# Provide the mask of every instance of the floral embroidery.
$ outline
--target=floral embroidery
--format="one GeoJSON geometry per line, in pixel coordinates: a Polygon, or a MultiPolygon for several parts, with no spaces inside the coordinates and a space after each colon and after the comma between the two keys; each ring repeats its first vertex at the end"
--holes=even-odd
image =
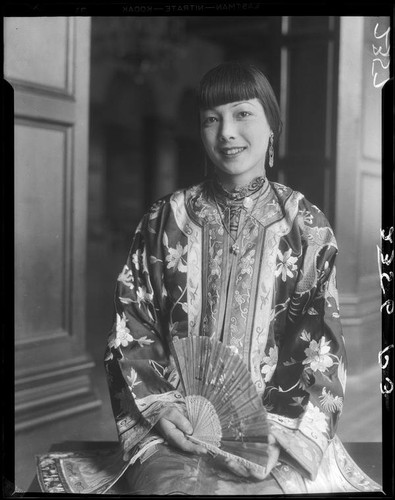
{"type": "Polygon", "coordinates": [[[261,373],[264,374],[264,381],[266,382],[270,381],[275,370],[277,365],[278,359],[278,347],[276,346],[269,349],[269,356],[265,356],[262,361],[263,365],[261,369],[261,373]]]}
{"type": "Polygon", "coordinates": [[[142,337],[137,339],[135,339],[141,348],[142,347],[145,345],[148,345],[154,342],[153,340],[147,338],[147,336],[142,337]]]}
{"type": "Polygon", "coordinates": [[[142,286],[137,289],[136,294],[137,298],[137,302],[140,308],[142,302],[148,302],[152,300],[153,298],[153,294],[148,292],[145,286],[142,286]]]}
{"type": "Polygon", "coordinates": [[[166,201],[162,199],[160,200],[159,200],[152,205],[149,214],[149,220],[152,220],[158,217],[160,210],[160,209],[165,202],[166,201]]]}
{"type": "Polygon", "coordinates": [[[133,341],[134,339],[132,335],[130,335],[130,330],[126,325],[127,319],[125,313],[123,313],[121,318],[120,314],[116,314],[116,335],[113,341],[113,347],[118,348],[121,344],[123,347],[127,347],[129,343],[133,341]]]}
{"type": "Polygon", "coordinates": [[[129,389],[134,398],[136,398],[136,396],[133,392],[134,387],[140,384],[141,382],[142,381],[137,381],[137,372],[132,368],[130,368],[130,374],[126,376],[128,383],[129,389]]]}
{"type": "Polygon", "coordinates": [[[303,400],[306,398],[302,397],[292,397],[293,403],[290,403],[290,407],[291,406],[303,407],[303,400]]]}
{"type": "Polygon", "coordinates": [[[318,344],[315,340],[311,340],[309,347],[306,349],[304,351],[307,357],[302,363],[309,366],[313,372],[317,371],[323,372],[333,365],[334,362],[331,357],[329,353],[330,349],[329,345],[330,341],[325,341],[325,337],[321,337],[321,338],[318,344]]]}
{"type": "Polygon", "coordinates": [[[240,274],[247,274],[251,276],[253,271],[252,267],[254,263],[255,259],[254,258],[255,250],[252,250],[250,253],[241,259],[241,267],[240,274]]]}
{"type": "Polygon", "coordinates": [[[180,242],[177,242],[175,249],[168,246],[168,238],[165,232],[162,240],[167,248],[169,253],[166,257],[166,261],[168,262],[167,267],[169,269],[174,268],[174,269],[184,273],[187,271],[186,261],[183,257],[187,252],[187,246],[183,247],[180,242]]]}
{"type": "Polygon", "coordinates": [[[140,262],[141,252],[139,248],[132,256],[132,261],[137,271],[138,270],[140,269],[140,262]]]}
{"type": "Polygon", "coordinates": [[[149,273],[148,266],[148,262],[146,250],[146,249],[145,245],[142,249],[138,249],[132,257],[132,260],[136,267],[136,269],[140,269],[141,268],[143,272],[147,274],[149,273]]]}
{"type": "MultiPolygon", "coordinates": [[[[210,272],[211,276],[216,276],[220,277],[221,273],[221,267],[220,267],[223,250],[219,249],[216,255],[211,258],[213,259],[210,259],[209,268],[210,266],[210,272]]],[[[210,248],[210,255],[212,255],[212,252],[210,248]]]]}
{"type": "MultiPolygon", "coordinates": [[[[272,197],[257,207],[257,217],[244,226],[239,242],[242,250],[236,259],[224,248],[222,234],[226,235],[211,198],[200,188],[184,191],[182,202],[178,207],[180,214],[169,217],[167,208],[163,220],[161,206],[168,203],[169,198],[148,213],[139,227],[141,234],[135,241],[129,260],[119,276],[116,304],[118,315],[106,354],[109,378],[114,374],[111,386],[118,399],[114,408],[118,416],[122,410],[130,413],[138,424],[130,428],[128,442],[146,432],[145,421],[140,419],[140,401],[155,392],[155,399],[169,390],[168,381],[177,386],[179,373],[170,367],[169,360],[162,357],[160,331],[163,335],[183,338],[200,312],[201,320],[194,329],[199,334],[223,338],[229,348],[249,363],[254,382],[265,399],[267,410],[296,416],[302,430],[305,419],[311,432],[334,430],[337,421],[333,414],[343,403],[341,388],[345,385],[345,360],[340,329],[334,315],[338,313],[335,303],[335,280],[327,284],[336,251],[335,240],[325,221],[307,201],[278,184],[272,197]],[[268,217],[277,206],[286,216],[264,233],[268,217]],[[144,353],[146,369],[140,369],[130,345],[144,353]],[[196,265],[196,280],[191,280],[190,269],[196,265]],[[281,193],[291,195],[286,206],[281,193]],[[123,374],[124,383],[117,374],[118,363],[123,374]],[[309,399],[315,404],[306,412],[309,399]],[[197,300],[200,308],[196,315],[194,307],[197,300]],[[281,377],[275,377],[276,370],[281,368],[281,377]],[[139,399],[133,404],[134,390],[139,399]],[[246,317],[251,332],[245,329],[246,317]],[[287,328],[288,318],[295,323],[287,328]],[[155,249],[152,256],[147,251],[151,248],[155,249]],[[257,243],[261,235],[263,246],[257,243]],[[297,276],[298,284],[291,283],[297,276]],[[288,337],[283,343],[283,334],[288,337]],[[137,372],[130,371],[132,365],[137,372]],[[329,317],[327,328],[324,323],[329,317]]],[[[147,422],[151,422],[154,411],[148,403],[143,409],[147,422]]]]}
{"type": "Polygon", "coordinates": [[[129,304],[131,304],[133,302],[132,299],[123,297],[119,297],[120,302],[126,305],[129,304]]]}
{"type": "Polygon", "coordinates": [[[320,402],[323,409],[328,412],[341,412],[343,407],[343,398],[338,396],[334,396],[329,390],[327,391],[323,386],[322,393],[319,397],[320,402]]]}
{"type": "Polygon", "coordinates": [[[292,278],[294,276],[293,271],[297,270],[296,262],[298,257],[291,257],[292,249],[288,249],[283,255],[279,249],[277,252],[278,258],[280,261],[275,272],[275,276],[277,277],[281,274],[282,281],[286,282],[287,276],[292,278]]]}
{"type": "Polygon", "coordinates": [[[311,422],[315,424],[314,425],[320,432],[325,433],[327,432],[327,422],[325,413],[324,413],[316,406],[315,406],[310,402],[309,401],[307,408],[306,415],[305,413],[305,418],[311,422]]]}
{"type": "Polygon", "coordinates": [[[304,329],[301,333],[300,338],[303,340],[307,342],[310,342],[311,340],[311,334],[304,329]]]}
{"type": "Polygon", "coordinates": [[[118,277],[118,281],[122,282],[124,285],[132,290],[134,289],[133,281],[134,281],[133,275],[131,271],[128,267],[129,266],[125,265],[122,270],[118,277]]]}
{"type": "Polygon", "coordinates": [[[311,224],[313,223],[313,216],[310,211],[309,211],[305,209],[304,210],[300,210],[299,213],[303,219],[303,221],[306,225],[306,223],[311,224]]]}

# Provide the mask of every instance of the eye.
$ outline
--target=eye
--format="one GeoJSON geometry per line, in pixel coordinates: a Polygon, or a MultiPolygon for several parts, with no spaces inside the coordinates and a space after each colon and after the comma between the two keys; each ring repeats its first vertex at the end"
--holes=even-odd
{"type": "Polygon", "coordinates": [[[218,119],[214,116],[208,116],[204,118],[202,122],[202,126],[208,126],[216,122],[217,120],[218,119]]]}
{"type": "Polygon", "coordinates": [[[252,115],[253,114],[247,111],[240,111],[238,114],[239,117],[241,118],[245,118],[252,115]]]}

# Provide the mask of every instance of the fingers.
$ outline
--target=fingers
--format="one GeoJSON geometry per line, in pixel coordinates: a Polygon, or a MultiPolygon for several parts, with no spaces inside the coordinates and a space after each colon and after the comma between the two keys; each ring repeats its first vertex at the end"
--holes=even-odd
{"type": "Polygon", "coordinates": [[[186,452],[193,453],[201,455],[206,453],[206,449],[198,445],[193,443],[187,439],[182,431],[175,427],[173,423],[162,417],[161,422],[162,434],[165,438],[168,444],[179,449],[186,452]]]}
{"type": "Polygon", "coordinates": [[[226,458],[225,463],[228,469],[236,475],[242,477],[249,478],[253,478],[258,480],[262,480],[267,476],[265,470],[260,471],[254,468],[245,466],[238,462],[230,458],[226,458]]]}
{"type": "Polygon", "coordinates": [[[246,467],[243,466],[243,465],[236,461],[231,459],[232,458],[225,458],[224,462],[229,470],[235,474],[235,475],[243,477],[248,477],[250,476],[249,472],[246,467]]]}
{"type": "Polygon", "coordinates": [[[280,448],[278,444],[276,442],[274,438],[270,439],[270,435],[269,438],[268,443],[269,441],[268,450],[268,460],[266,466],[266,476],[270,473],[277,463],[280,453],[280,448]]]}
{"type": "Polygon", "coordinates": [[[157,428],[168,444],[185,452],[201,455],[205,455],[207,451],[205,448],[186,439],[185,434],[191,434],[193,431],[191,424],[182,414],[175,409],[169,409],[156,425],[157,428]]]}
{"type": "Polygon", "coordinates": [[[192,426],[187,418],[175,408],[171,408],[162,416],[167,420],[173,423],[176,428],[180,429],[183,433],[188,434],[192,434],[193,430],[192,426]]]}

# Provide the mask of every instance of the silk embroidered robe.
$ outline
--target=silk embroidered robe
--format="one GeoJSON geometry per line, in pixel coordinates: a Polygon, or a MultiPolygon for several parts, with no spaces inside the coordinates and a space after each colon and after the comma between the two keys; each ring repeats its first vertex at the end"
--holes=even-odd
{"type": "MultiPolygon", "coordinates": [[[[346,378],[346,357],[339,315],[335,263],[337,247],[333,232],[323,213],[300,194],[282,185],[265,180],[259,188],[244,199],[230,201],[214,180],[208,180],[196,186],[175,192],[154,204],[138,225],[125,266],[118,278],[115,296],[115,320],[109,339],[105,360],[114,414],[125,460],[131,459],[144,449],[144,444],[158,437],[152,428],[169,405],[175,405],[183,412],[183,399],[177,389],[178,377],[169,349],[171,339],[195,335],[205,335],[222,341],[239,353],[250,371],[252,379],[268,411],[271,431],[281,446],[283,455],[308,480],[315,481],[325,453],[334,436],[342,409],[346,378]],[[232,210],[237,212],[236,232],[231,234],[232,210]],[[235,242],[240,250],[236,253],[230,250],[235,242]]],[[[277,476],[285,473],[277,467],[277,476]]]]}

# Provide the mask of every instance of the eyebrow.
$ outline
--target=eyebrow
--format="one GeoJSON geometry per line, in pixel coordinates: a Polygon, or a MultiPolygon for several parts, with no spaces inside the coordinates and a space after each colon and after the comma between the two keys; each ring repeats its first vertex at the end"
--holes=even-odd
{"type": "MultiPolygon", "coordinates": [[[[233,108],[243,104],[247,104],[252,106],[253,108],[254,106],[251,102],[247,101],[239,101],[235,103],[231,106],[233,108]]],[[[219,106],[215,106],[211,108],[202,109],[200,110],[202,113],[209,112],[214,112],[216,107],[218,107],[219,106]]]]}
{"type": "Polygon", "coordinates": [[[242,104],[247,104],[253,106],[253,104],[251,102],[247,101],[239,101],[232,105],[232,108],[242,104]]]}

